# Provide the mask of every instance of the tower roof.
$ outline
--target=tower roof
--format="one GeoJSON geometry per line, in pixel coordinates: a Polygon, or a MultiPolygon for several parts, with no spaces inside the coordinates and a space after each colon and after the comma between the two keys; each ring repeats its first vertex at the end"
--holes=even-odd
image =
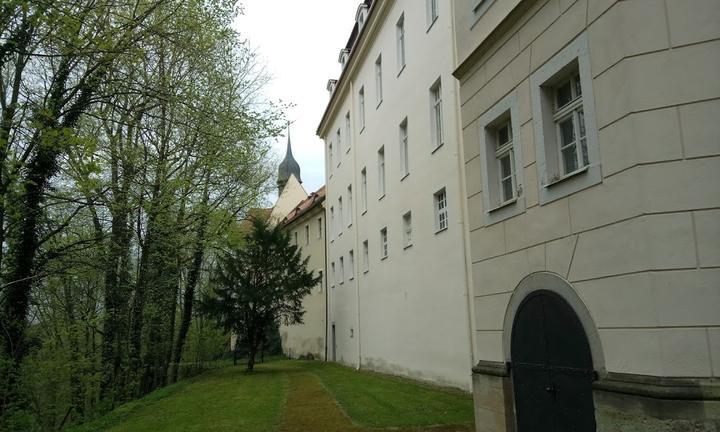
{"type": "Polygon", "coordinates": [[[284,159],[279,165],[277,183],[280,190],[285,186],[291,174],[295,176],[298,181],[302,183],[300,175],[300,169],[299,165],[293,156],[291,147],[290,130],[288,124],[288,137],[286,154],[284,159]]]}

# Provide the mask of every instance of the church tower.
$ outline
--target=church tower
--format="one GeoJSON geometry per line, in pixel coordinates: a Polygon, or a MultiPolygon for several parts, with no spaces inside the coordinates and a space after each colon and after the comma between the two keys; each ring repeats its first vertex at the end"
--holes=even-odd
{"type": "Polygon", "coordinates": [[[290,177],[290,175],[294,175],[299,182],[302,183],[300,175],[300,168],[292,153],[291,144],[289,124],[288,125],[288,135],[287,148],[285,157],[278,167],[278,176],[277,178],[278,194],[282,193],[282,191],[290,177]]]}

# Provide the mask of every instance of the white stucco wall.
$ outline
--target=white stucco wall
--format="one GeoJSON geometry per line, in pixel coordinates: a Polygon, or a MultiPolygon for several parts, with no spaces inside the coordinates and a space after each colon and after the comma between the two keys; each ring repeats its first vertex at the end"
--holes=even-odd
{"type": "Polygon", "coordinates": [[[461,178],[462,169],[457,117],[457,84],[451,74],[454,63],[452,44],[452,16],[449,2],[439,2],[439,18],[429,28],[424,1],[379,1],[366,26],[370,26],[337,90],[337,103],[331,106],[327,120],[320,125],[320,135],[325,141],[328,196],[326,208],[334,207],[337,218],[339,196],[343,198],[343,226],[336,228],[334,237],[328,236],[328,278],[332,286],[331,262],[335,262],[339,280],[339,258],[343,255],[347,267],[349,250],[355,253],[354,279],[350,279],[346,267],[344,279],[330,288],[330,322],[336,326],[336,360],[347,364],[469,389],[471,367],[465,250],[464,206],[461,178]],[[430,88],[439,77],[442,83],[444,144],[435,150],[431,140],[430,88]],[[444,187],[447,191],[449,228],[436,234],[433,194],[444,187]],[[396,56],[396,23],[404,12],[407,66],[398,74],[396,56]],[[409,176],[401,178],[399,124],[408,117],[409,176]],[[386,194],[381,198],[378,192],[378,148],[385,148],[386,194]],[[376,104],[375,61],[381,53],[383,64],[383,101],[376,104]],[[412,211],[413,246],[403,248],[402,216],[412,211]],[[362,213],[361,171],[364,167],[368,171],[368,212],[362,213]],[[365,94],[365,130],[359,129],[358,92],[363,86],[365,94]],[[380,230],[387,226],[389,254],[385,260],[380,257],[380,230]],[[352,225],[348,226],[348,206],[347,189],[350,184],[353,192],[352,225]],[[369,241],[369,271],[364,274],[362,244],[369,241]],[[351,146],[345,135],[345,115],[349,110],[352,121],[351,146]],[[342,130],[341,158],[337,157],[336,129],[342,130]],[[333,142],[333,160],[328,162],[328,145],[333,142]]]}
{"type": "Polygon", "coordinates": [[[318,203],[314,208],[287,225],[286,230],[290,233],[291,239],[297,238],[303,258],[309,258],[307,268],[317,275],[322,271],[323,277],[321,281],[303,301],[304,312],[303,323],[289,326],[281,325],[280,329],[283,351],[288,357],[295,358],[311,356],[315,359],[325,360],[326,287],[325,264],[325,216],[323,203],[318,203]],[[309,236],[306,240],[306,226],[309,232],[309,236]]]}

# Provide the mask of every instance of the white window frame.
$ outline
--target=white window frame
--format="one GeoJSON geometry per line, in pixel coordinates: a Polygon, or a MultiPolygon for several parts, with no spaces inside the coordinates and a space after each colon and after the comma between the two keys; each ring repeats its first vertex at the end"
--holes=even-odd
{"type": "Polygon", "coordinates": [[[337,279],[336,275],[336,271],[335,262],[331,262],[331,277],[332,275],[331,287],[333,287],[334,288],[336,284],[336,279],[337,279]]]}
{"type": "Polygon", "coordinates": [[[377,154],[378,156],[378,191],[379,199],[381,199],[385,196],[386,192],[386,162],[385,155],[384,146],[381,146],[378,150],[377,154]]]}
{"type": "Polygon", "coordinates": [[[353,280],[355,272],[354,271],[354,252],[355,251],[351,250],[348,253],[348,272],[349,270],[348,280],[353,280]]]}
{"type": "Polygon", "coordinates": [[[352,136],[351,123],[350,112],[349,110],[346,114],[345,119],[345,131],[347,144],[346,149],[346,153],[349,153],[352,145],[352,136]]]}
{"type": "Polygon", "coordinates": [[[338,197],[338,236],[342,236],[344,226],[343,225],[343,203],[342,196],[338,197]]]}
{"type": "Polygon", "coordinates": [[[439,15],[438,4],[438,0],[426,0],[426,5],[427,27],[428,32],[437,19],[439,15]]]}
{"type": "Polygon", "coordinates": [[[405,250],[413,245],[412,230],[412,214],[410,210],[403,215],[403,244],[405,250]]]}
{"type": "Polygon", "coordinates": [[[363,241],[363,272],[365,273],[369,272],[370,267],[369,252],[369,242],[367,239],[363,241]]]}
{"type": "Polygon", "coordinates": [[[409,175],[409,159],[408,136],[408,122],[407,117],[399,124],[399,143],[400,151],[401,173],[401,179],[403,179],[409,175]]]}
{"type": "Polygon", "coordinates": [[[336,132],[336,143],[337,163],[337,167],[340,167],[341,163],[342,155],[342,144],[341,131],[339,127],[336,132]]]}
{"type": "Polygon", "coordinates": [[[382,54],[379,54],[375,62],[375,69],[376,91],[376,110],[380,106],[383,100],[383,94],[382,71],[382,54]]]}
{"type": "Polygon", "coordinates": [[[342,256],[340,257],[339,258],[339,267],[340,279],[339,284],[341,285],[344,283],[345,279],[344,261],[344,257],[342,256]]]}
{"type": "MultiPolygon", "coordinates": [[[[530,78],[536,155],[539,183],[539,201],[541,206],[602,182],[602,175],[597,133],[596,116],[589,56],[587,31],[583,33],[532,74],[530,78]],[[584,114],[588,160],[589,164],[570,173],[563,173],[561,169],[560,149],[557,122],[562,116],[563,112],[555,113],[555,90],[558,83],[575,74],[579,75],[582,97],[579,103],[584,114]]],[[[577,106],[573,105],[569,109],[574,113],[577,106]]]]}
{"type": "Polygon", "coordinates": [[[447,202],[448,201],[446,188],[444,187],[433,194],[433,200],[435,220],[435,230],[436,234],[446,230],[449,228],[449,224],[447,202]]]}
{"type": "Polygon", "coordinates": [[[512,92],[498,102],[484,114],[480,118],[478,123],[479,131],[480,158],[482,169],[484,216],[485,224],[490,225],[521,213],[525,210],[525,200],[523,190],[523,160],[518,108],[518,98],[516,92],[512,92]],[[502,191],[499,156],[507,154],[511,154],[511,162],[513,189],[513,198],[505,200],[502,196],[502,191]],[[498,129],[506,123],[509,127],[512,140],[498,150],[498,129]]]}
{"type": "Polygon", "coordinates": [[[364,215],[367,211],[368,205],[368,191],[367,174],[367,170],[365,166],[361,171],[361,183],[362,205],[362,210],[364,215]]]}
{"type": "Polygon", "coordinates": [[[406,44],[405,21],[404,12],[403,12],[396,23],[396,39],[397,61],[398,77],[402,72],[406,65],[406,44]]]}
{"type": "Polygon", "coordinates": [[[442,96],[442,85],[441,78],[438,78],[430,88],[429,92],[430,94],[430,101],[431,131],[432,137],[431,141],[433,145],[433,152],[444,144],[444,138],[442,96]]]}
{"type": "Polygon", "coordinates": [[[362,86],[359,91],[358,95],[359,99],[358,104],[359,102],[359,113],[360,133],[364,132],[366,119],[365,118],[365,101],[364,86],[362,86]]]}
{"type": "Polygon", "coordinates": [[[348,223],[347,227],[351,227],[353,223],[353,202],[352,189],[352,185],[348,185],[347,190],[348,223]]]}
{"type": "Polygon", "coordinates": [[[387,258],[389,253],[388,252],[389,247],[388,244],[388,234],[387,227],[383,227],[380,231],[380,254],[381,260],[383,260],[387,258]]]}

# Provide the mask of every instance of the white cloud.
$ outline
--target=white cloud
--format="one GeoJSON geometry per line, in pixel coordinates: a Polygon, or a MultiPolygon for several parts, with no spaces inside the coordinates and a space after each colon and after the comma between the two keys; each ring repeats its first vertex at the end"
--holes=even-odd
{"type": "MultiPolygon", "coordinates": [[[[316,135],[315,131],[329,99],[325,86],[329,78],[337,78],[341,72],[337,59],[340,49],[344,47],[354,24],[354,15],[360,0],[316,0],[308,1],[286,0],[243,0],[244,14],[236,20],[235,27],[259,53],[266,65],[272,79],[264,92],[270,100],[279,100],[296,105],[288,113],[290,120],[294,122],[291,127],[293,154],[300,165],[303,185],[308,192],[315,191],[324,184],[324,151],[322,142],[316,135]]],[[[286,138],[280,137],[273,147],[281,160],[285,152],[286,138]]]]}

